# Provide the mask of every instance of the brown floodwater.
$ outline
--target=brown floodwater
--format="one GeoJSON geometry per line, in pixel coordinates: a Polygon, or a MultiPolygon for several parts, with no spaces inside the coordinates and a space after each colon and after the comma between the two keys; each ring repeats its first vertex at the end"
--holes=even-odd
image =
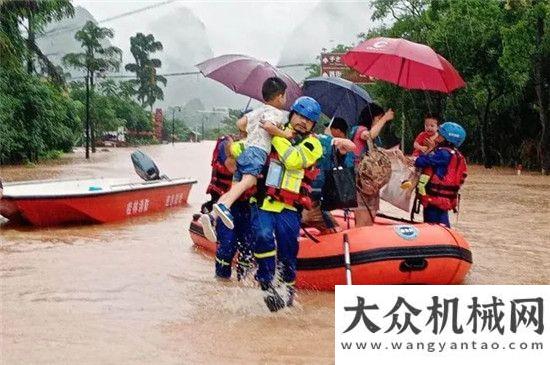
{"type": "MultiPolygon", "coordinates": [[[[190,220],[206,197],[204,193],[210,172],[211,141],[198,144],[182,144],[143,147],[166,175],[174,177],[194,177],[200,182],[192,188],[188,206],[163,213],[112,224],[40,229],[0,223],[0,364],[58,363],[251,363],[333,363],[334,293],[300,292],[297,307],[274,314],[269,313],[253,283],[218,282],[213,275],[213,259],[194,248],[187,232],[190,220]]],[[[474,166],[463,190],[461,212],[455,226],[471,244],[475,264],[466,280],[466,284],[550,284],[550,178],[526,173],[517,177],[511,169],[486,169],[474,166]]],[[[134,174],[129,155],[132,150],[120,148],[97,152],[90,161],[85,161],[81,150],[57,160],[33,167],[0,167],[0,175],[5,181],[94,177],[122,177],[134,174]]],[[[387,211],[396,214],[396,210],[383,205],[387,211]]]]}

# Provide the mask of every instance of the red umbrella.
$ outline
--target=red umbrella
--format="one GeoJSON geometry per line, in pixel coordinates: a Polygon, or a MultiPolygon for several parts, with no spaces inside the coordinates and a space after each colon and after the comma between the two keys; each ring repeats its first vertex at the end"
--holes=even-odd
{"type": "Polygon", "coordinates": [[[285,109],[289,110],[293,102],[302,94],[300,86],[288,75],[267,62],[256,59],[252,57],[241,55],[229,54],[209,59],[196,65],[202,74],[221,83],[235,92],[255,99],[264,102],[262,95],[262,86],[265,80],[270,77],[279,77],[286,83],[287,87],[286,93],[287,99],[287,104],[285,109]]]}
{"type": "Polygon", "coordinates": [[[408,89],[416,89],[437,91],[449,93],[458,88],[464,87],[465,83],[454,67],[443,57],[428,46],[401,39],[378,37],[363,42],[348,52],[341,58],[345,64],[363,74],[387,81],[408,89]]]}

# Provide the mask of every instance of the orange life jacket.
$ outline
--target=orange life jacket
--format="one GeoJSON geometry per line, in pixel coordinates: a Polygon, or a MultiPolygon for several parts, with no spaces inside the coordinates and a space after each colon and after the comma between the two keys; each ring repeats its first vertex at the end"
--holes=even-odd
{"type": "Polygon", "coordinates": [[[225,165],[219,159],[219,145],[225,142],[230,143],[234,140],[229,136],[222,136],[217,139],[215,147],[213,153],[211,162],[212,172],[211,179],[206,192],[208,194],[215,194],[220,196],[229,191],[231,186],[233,177],[233,173],[229,171],[225,165]]]}
{"type": "MultiPolygon", "coordinates": [[[[319,173],[321,171],[313,165],[311,167],[304,169],[304,176],[301,182],[299,194],[279,188],[268,186],[265,187],[265,193],[266,197],[273,199],[297,208],[311,209],[313,201],[311,196],[312,190],[312,184],[319,173]]],[[[267,160],[280,160],[277,152],[272,152],[267,160]]]]}
{"type": "Polygon", "coordinates": [[[426,195],[421,196],[421,202],[424,207],[430,206],[434,206],[440,209],[448,211],[456,209],[458,204],[459,196],[458,191],[463,184],[467,175],[467,167],[465,159],[458,150],[446,147],[440,147],[450,152],[452,156],[445,176],[441,178],[435,174],[432,167],[427,167],[423,169],[422,173],[431,176],[426,186],[426,195]]]}
{"type": "MultiPolygon", "coordinates": [[[[212,172],[211,179],[207,189],[206,193],[211,195],[215,201],[229,190],[232,184],[233,178],[233,173],[227,169],[224,163],[219,160],[219,148],[220,144],[225,142],[233,144],[234,138],[230,136],[222,136],[217,139],[215,148],[214,149],[211,162],[212,172]]],[[[256,186],[253,186],[242,194],[238,200],[241,201],[250,199],[256,192],[256,186]]]]}

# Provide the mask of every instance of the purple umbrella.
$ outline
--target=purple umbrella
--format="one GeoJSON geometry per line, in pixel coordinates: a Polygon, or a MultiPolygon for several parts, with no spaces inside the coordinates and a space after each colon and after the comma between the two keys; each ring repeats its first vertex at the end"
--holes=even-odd
{"type": "Polygon", "coordinates": [[[289,110],[293,102],[302,94],[300,86],[289,76],[267,62],[256,59],[248,56],[232,54],[233,55],[224,55],[210,59],[196,65],[196,66],[204,76],[217,81],[239,94],[253,98],[259,101],[264,102],[261,91],[263,83],[268,77],[280,77],[287,85],[287,103],[284,109],[289,110]]]}

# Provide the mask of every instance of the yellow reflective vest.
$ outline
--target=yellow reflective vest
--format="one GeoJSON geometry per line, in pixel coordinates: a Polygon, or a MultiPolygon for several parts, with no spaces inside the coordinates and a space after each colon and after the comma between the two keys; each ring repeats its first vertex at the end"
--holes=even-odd
{"type": "MultiPolygon", "coordinates": [[[[281,188],[298,193],[304,176],[304,170],[314,165],[322,156],[323,151],[322,146],[319,140],[314,134],[311,134],[294,147],[290,141],[282,137],[276,136],[272,138],[272,146],[277,153],[280,161],[285,166],[285,172],[282,179],[281,188]]],[[[296,210],[296,208],[292,206],[276,200],[265,199],[261,207],[262,210],[280,213],[283,209],[296,210]]],[[[231,154],[236,158],[244,151],[244,143],[241,141],[232,143],[230,147],[231,154]]]]}

